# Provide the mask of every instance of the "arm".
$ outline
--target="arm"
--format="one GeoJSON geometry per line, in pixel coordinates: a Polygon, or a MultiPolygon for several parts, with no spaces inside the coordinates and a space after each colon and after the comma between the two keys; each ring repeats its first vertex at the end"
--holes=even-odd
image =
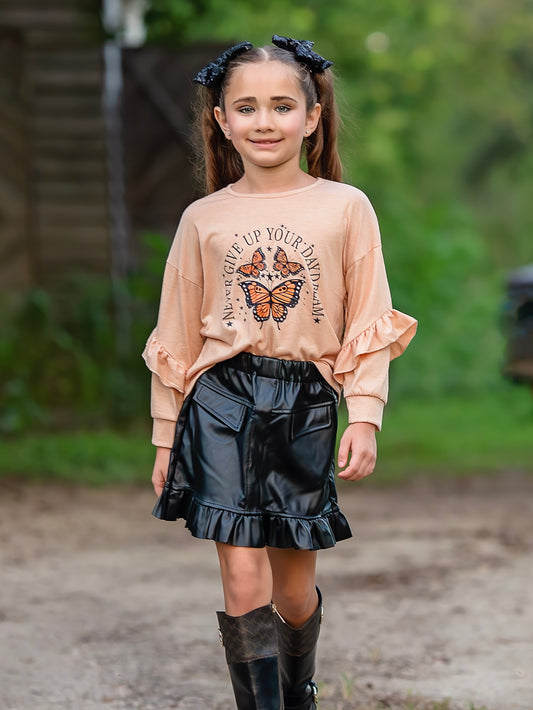
{"type": "Polygon", "coordinates": [[[188,370],[199,356],[204,340],[201,334],[202,325],[201,321],[202,287],[184,277],[173,264],[167,263],[164,278],[157,326],[149,337],[143,355],[147,365],[152,373],[151,392],[151,413],[153,420],[153,430],[152,443],[158,447],[171,447],[173,443],[175,427],[185,394],[188,370]]]}
{"type": "Polygon", "coordinates": [[[345,330],[342,348],[338,354],[334,369],[335,378],[342,384],[348,411],[348,425],[341,439],[337,464],[342,470],[338,477],[355,482],[373,472],[376,461],[377,450],[375,432],[381,428],[383,410],[388,394],[388,375],[390,360],[402,353],[416,331],[416,321],[410,317],[393,309],[381,248],[378,224],[370,203],[365,200],[357,219],[351,221],[358,226],[349,230],[348,248],[345,257],[349,264],[345,272],[345,330]]]}
{"type": "Polygon", "coordinates": [[[182,219],[165,267],[157,326],[148,340],[143,356],[152,373],[151,396],[151,412],[154,423],[152,441],[157,448],[152,478],[155,490],[160,493],[166,480],[171,448],[173,444],[176,424],[186,390],[187,372],[198,357],[203,346],[201,313],[203,294],[203,282],[201,260],[196,231],[186,219],[182,219]]]}

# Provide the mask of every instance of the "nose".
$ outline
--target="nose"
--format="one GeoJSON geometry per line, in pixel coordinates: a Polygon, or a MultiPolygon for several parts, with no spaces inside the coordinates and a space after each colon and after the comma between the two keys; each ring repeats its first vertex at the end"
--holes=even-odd
{"type": "Polygon", "coordinates": [[[269,131],[273,129],[272,115],[271,111],[265,108],[257,110],[255,115],[256,121],[255,126],[256,130],[263,132],[269,131]]]}

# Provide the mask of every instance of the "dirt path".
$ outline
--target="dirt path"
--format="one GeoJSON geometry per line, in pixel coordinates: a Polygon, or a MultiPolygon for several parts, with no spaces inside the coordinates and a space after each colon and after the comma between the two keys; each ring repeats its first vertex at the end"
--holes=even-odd
{"type": "MultiPolygon", "coordinates": [[[[10,484],[1,488],[0,515],[0,709],[5,710],[63,710],[130,709],[232,710],[233,705],[213,610],[221,608],[221,593],[213,544],[192,539],[180,524],[162,523],[148,515],[153,499],[149,489],[86,490],[10,484]]],[[[321,554],[318,570],[327,608],[320,649],[321,710],[343,710],[376,707],[399,708],[402,697],[451,698],[452,707],[494,710],[531,710],[533,706],[533,514],[533,480],[509,476],[435,488],[420,484],[384,491],[362,485],[341,489],[341,500],[357,537],[321,554]]]]}

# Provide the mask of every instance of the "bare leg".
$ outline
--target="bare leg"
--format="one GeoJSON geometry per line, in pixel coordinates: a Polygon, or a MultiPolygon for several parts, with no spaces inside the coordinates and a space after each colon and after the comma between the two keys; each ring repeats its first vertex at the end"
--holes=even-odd
{"type": "Polygon", "coordinates": [[[257,548],[237,547],[223,543],[216,543],[223,587],[226,613],[232,616],[239,616],[259,607],[270,604],[272,597],[272,573],[268,556],[265,548],[257,548]]]}
{"type": "Polygon", "coordinates": [[[317,609],[318,603],[315,580],[317,555],[316,551],[271,548],[267,548],[273,579],[273,590],[272,599],[283,618],[292,626],[297,628],[303,625],[317,609]]]}

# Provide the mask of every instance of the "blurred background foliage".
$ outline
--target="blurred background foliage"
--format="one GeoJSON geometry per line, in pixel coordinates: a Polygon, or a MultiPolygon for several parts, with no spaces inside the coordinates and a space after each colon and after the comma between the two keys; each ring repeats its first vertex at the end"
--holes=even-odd
{"type": "Polygon", "coordinates": [[[532,260],[533,213],[530,201],[533,185],[533,93],[529,90],[533,76],[533,5],[530,0],[432,0],[407,3],[403,0],[368,3],[363,0],[340,0],[332,4],[316,0],[272,0],[263,8],[248,0],[202,0],[152,0],[148,15],[148,41],[178,46],[208,38],[220,41],[250,39],[255,45],[269,42],[271,32],[315,40],[317,51],[334,60],[344,127],[342,150],[347,180],[367,191],[378,213],[395,305],[420,319],[420,330],[407,355],[393,365],[393,393],[415,395],[467,393],[503,386],[499,371],[504,350],[500,316],[506,270],[532,260]]]}
{"type": "MultiPolygon", "coordinates": [[[[367,192],[378,214],[395,306],[420,319],[419,333],[405,356],[392,365],[391,412],[406,402],[428,416],[418,416],[416,427],[433,421],[433,438],[439,435],[439,398],[455,401],[457,412],[468,405],[471,419],[501,410],[513,429],[529,429],[522,442],[524,466],[531,459],[525,452],[532,422],[531,407],[522,390],[515,394],[500,375],[504,346],[501,318],[506,273],[512,268],[532,261],[533,127],[533,3],[529,0],[383,0],[377,4],[359,0],[272,0],[260,6],[250,0],[151,0],[146,9],[147,44],[180,48],[199,42],[231,43],[247,39],[258,45],[268,43],[273,33],[315,40],[317,51],[333,60],[344,123],[342,150],[347,180],[367,192]]],[[[5,433],[18,433],[32,425],[129,424],[142,418],[148,407],[148,376],[138,355],[155,321],[163,264],[171,235],[147,235],[146,257],[138,271],[112,289],[107,284],[77,279],[67,303],[52,302],[43,292],[30,293],[15,309],[0,349],[0,364],[4,404],[0,425],[5,433]],[[127,294],[130,330],[118,343],[115,333],[112,302],[118,291],[127,294]]],[[[448,409],[445,427],[454,427],[448,409]]]]}

